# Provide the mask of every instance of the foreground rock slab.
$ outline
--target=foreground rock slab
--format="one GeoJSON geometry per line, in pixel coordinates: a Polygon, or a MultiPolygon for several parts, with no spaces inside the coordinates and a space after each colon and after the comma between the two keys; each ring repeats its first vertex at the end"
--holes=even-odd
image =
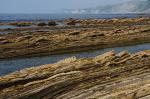
{"type": "Polygon", "coordinates": [[[34,67],[15,72],[11,74],[4,76],[0,77],[0,95],[1,99],[149,99],[150,97],[150,51],[144,51],[133,54],[129,54],[128,52],[123,52],[116,54],[112,51],[95,57],[89,58],[76,59],[75,57],[68,58],[60,61],[54,64],[49,64],[38,67],[34,67]]]}

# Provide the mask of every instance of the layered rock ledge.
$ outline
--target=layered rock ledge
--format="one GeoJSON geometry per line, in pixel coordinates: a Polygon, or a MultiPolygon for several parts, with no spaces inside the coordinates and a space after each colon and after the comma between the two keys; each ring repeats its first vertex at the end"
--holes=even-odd
{"type": "Polygon", "coordinates": [[[126,52],[122,52],[118,54],[116,54],[112,51],[95,57],[89,58],[76,59],[75,57],[68,58],[60,61],[54,64],[49,64],[38,67],[34,67],[15,72],[11,74],[4,76],[0,77],[0,95],[1,99],[149,99],[150,97],[150,51],[144,51],[133,54],[130,54],[126,52]]]}
{"type": "MultiPolygon", "coordinates": [[[[78,28],[74,27],[70,27],[66,29],[58,29],[51,30],[47,27],[46,30],[32,31],[32,28],[28,30],[29,29],[27,29],[23,31],[15,30],[15,33],[0,35],[0,59],[4,59],[18,57],[26,57],[46,55],[67,53],[71,52],[84,51],[101,48],[115,47],[122,46],[138,44],[145,43],[150,43],[150,28],[149,21],[150,23],[150,18],[139,18],[134,19],[119,19],[105,20],[103,25],[103,20],[82,20],[86,27],[83,27],[83,25],[79,26],[78,28]],[[92,24],[87,24],[90,23],[92,24]]],[[[8,30],[12,32],[14,31],[12,30],[8,30]]]]}

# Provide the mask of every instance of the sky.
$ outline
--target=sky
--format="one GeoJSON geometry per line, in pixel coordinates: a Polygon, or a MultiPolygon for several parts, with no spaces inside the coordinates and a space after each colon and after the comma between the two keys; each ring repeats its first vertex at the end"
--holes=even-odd
{"type": "Polygon", "coordinates": [[[103,5],[107,5],[119,3],[129,1],[131,0],[0,0],[0,13],[56,13],[62,10],[63,9],[76,9],[89,8],[103,5]]]}

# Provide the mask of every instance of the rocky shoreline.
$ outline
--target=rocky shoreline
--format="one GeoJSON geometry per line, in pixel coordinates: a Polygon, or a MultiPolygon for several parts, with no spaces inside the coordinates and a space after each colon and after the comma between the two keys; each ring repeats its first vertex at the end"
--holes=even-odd
{"type": "Polygon", "coordinates": [[[126,52],[121,52],[116,54],[112,51],[95,57],[78,59],[75,57],[68,58],[60,61],[54,64],[49,64],[38,67],[34,67],[15,72],[11,74],[4,76],[0,77],[0,97],[3,99],[9,98],[16,99],[34,99],[32,98],[39,99],[149,99],[150,97],[150,51],[144,51],[133,54],[126,52]]]}
{"type": "MultiPolygon", "coordinates": [[[[111,51],[95,57],[77,59],[76,57],[71,57],[57,62],[53,64],[46,64],[38,67],[34,67],[28,68],[18,71],[12,73],[4,76],[0,76],[0,98],[5,99],[150,99],[150,51],[148,50],[132,54],[125,51],[116,54],[114,51],[111,51]]],[[[99,19],[79,20],[69,19],[71,20],[64,20],[62,21],[68,25],[66,26],[57,26],[57,22],[53,21],[49,21],[49,23],[37,23],[37,27],[24,28],[21,26],[34,25],[30,22],[6,23],[12,25],[18,25],[22,27],[11,29],[0,29],[0,32],[10,32],[6,34],[0,34],[0,59],[5,59],[21,57],[29,57],[47,55],[58,54],[71,53],[80,51],[84,51],[96,49],[100,49],[112,47],[125,46],[138,44],[145,43],[150,43],[150,18],[140,18],[128,19],[124,19],[117,19],[103,20],[99,19]]]]}
{"type": "MultiPolygon", "coordinates": [[[[47,55],[60,54],[73,52],[84,51],[95,49],[101,49],[111,47],[125,46],[144,43],[149,43],[150,41],[150,18],[135,18],[133,19],[114,19],[106,20],[98,19],[80,20],[76,20],[72,19],[63,21],[63,22],[69,25],[67,26],[55,26],[56,24],[54,26],[50,26],[50,27],[45,26],[26,28],[6,29],[1,29],[0,31],[1,31],[8,32],[6,31],[12,32],[8,34],[4,34],[0,35],[0,59],[4,59],[20,57],[31,57],[36,56],[47,55]],[[76,24],[81,24],[77,27],[76,24]]],[[[22,24],[28,25],[29,23],[30,22],[25,23],[21,22],[23,23],[18,23],[19,25],[22,24]]]]}

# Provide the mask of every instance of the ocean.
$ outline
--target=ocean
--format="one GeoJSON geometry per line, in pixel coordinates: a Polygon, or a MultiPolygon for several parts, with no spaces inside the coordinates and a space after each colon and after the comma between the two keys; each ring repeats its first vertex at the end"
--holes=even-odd
{"type": "Polygon", "coordinates": [[[71,18],[78,19],[94,19],[92,18],[100,19],[104,19],[119,18],[129,18],[144,17],[150,17],[150,14],[0,14],[0,22],[4,22],[19,21],[35,21],[40,20],[44,21],[51,20],[62,20],[71,18]]]}

